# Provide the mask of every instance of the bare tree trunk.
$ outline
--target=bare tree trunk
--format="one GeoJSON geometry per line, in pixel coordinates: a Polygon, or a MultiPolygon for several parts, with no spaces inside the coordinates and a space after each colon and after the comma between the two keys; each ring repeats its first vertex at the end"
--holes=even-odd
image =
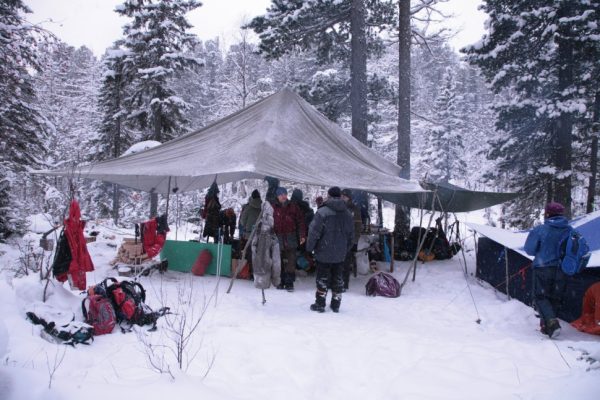
{"type": "MultiPolygon", "coordinates": [[[[400,176],[405,179],[410,179],[411,175],[411,169],[410,164],[411,160],[410,109],[410,100],[411,96],[410,87],[411,59],[410,55],[411,41],[410,1],[398,1],[399,13],[399,24],[398,28],[399,38],[399,84],[398,117],[398,139],[397,164],[402,168],[400,176]]],[[[396,204],[395,211],[395,218],[394,231],[399,235],[408,236],[410,229],[410,209],[396,204]]]]}
{"type": "MultiPolygon", "coordinates": [[[[162,143],[163,139],[162,124],[162,115],[156,111],[153,116],[153,122],[154,140],[158,141],[158,142],[162,143]]],[[[156,217],[158,214],[158,194],[154,189],[150,191],[150,218],[156,217]]]]}
{"type": "Polygon", "coordinates": [[[365,28],[366,10],[364,0],[352,0],[351,19],[351,91],[350,96],[352,120],[352,136],[357,139],[363,144],[367,144],[367,129],[368,131],[367,119],[367,50],[365,28]]]}
{"type": "Polygon", "coordinates": [[[113,189],[112,204],[113,206],[112,215],[115,226],[118,222],[119,216],[119,185],[117,184],[113,184],[113,189]]]}
{"type": "Polygon", "coordinates": [[[589,181],[586,212],[590,213],[594,211],[594,207],[596,190],[598,159],[598,136],[600,128],[600,91],[595,94],[594,112],[593,116],[592,133],[591,155],[590,159],[591,175],[589,181]]]}
{"type": "MultiPolygon", "coordinates": [[[[571,179],[572,159],[572,135],[573,119],[571,113],[563,112],[559,117],[555,126],[555,150],[554,148],[556,166],[558,173],[568,172],[565,177],[555,178],[554,199],[565,206],[565,217],[571,218],[571,203],[572,199],[571,195],[572,183],[571,179]]],[[[570,40],[571,35],[570,28],[564,26],[560,28],[562,39],[558,39],[558,55],[559,65],[558,80],[559,92],[563,92],[573,84],[573,46],[570,40]]],[[[570,16],[569,8],[572,6],[567,2],[564,2],[558,12],[559,16],[567,17],[570,16]]]]}
{"type": "Polygon", "coordinates": [[[150,193],[150,218],[156,217],[158,214],[158,195],[153,188],[150,193]]]}

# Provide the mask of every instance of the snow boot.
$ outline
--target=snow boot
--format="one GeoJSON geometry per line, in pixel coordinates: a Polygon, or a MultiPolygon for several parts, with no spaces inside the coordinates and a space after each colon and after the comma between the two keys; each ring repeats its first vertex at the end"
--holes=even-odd
{"type": "Polygon", "coordinates": [[[331,308],[333,312],[338,313],[341,303],[341,293],[334,293],[331,300],[330,304],[330,308],[331,308]]]}
{"type": "Polygon", "coordinates": [[[293,292],[294,290],[295,273],[288,273],[287,276],[287,280],[285,286],[285,290],[287,290],[289,292],[293,292]]]}
{"type": "Polygon", "coordinates": [[[326,298],[326,296],[327,292],[321,292],[317,290],[315,303],[310,306],[310,310],[321,313],[325,312],[326,298]]]}
{"type": "Polygon", "coordinates": [[[561,329],[561,327],[557,319],[555,318],[554,318],[549,320],[547,325],[545,327],[545,332],[551,340],[552,339],[556,338],[560,335],[561,329]]]}
{"type": "Polygon", "coordinates": [[[288,283],[288,275],[286,272],[282,272],[281,275],[281,279],[280,284],[275,287],[279,290],[285,290],[288,283]]]}

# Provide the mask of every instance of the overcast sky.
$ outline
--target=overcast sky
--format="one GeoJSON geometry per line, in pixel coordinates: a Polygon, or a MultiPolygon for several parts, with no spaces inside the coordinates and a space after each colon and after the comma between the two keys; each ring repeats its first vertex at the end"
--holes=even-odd
{"type": "MultiPolygon", "coordinates": [[[[122,25],[128,20],[113,11],[116,5],[122,4],[124,0],[23,0],[34,13],[27,15],[28,21],[35,24],[40,23],[68,44],[78,47],[84,45],[92,49],[98,57],[116,40],[122,36],[122,25]]],[[[253,17],[264,13],[271,2],[270,0],[201,0],[203,5],[192,12],[187,17],[193,26],[192,31],[203,40],[211,39],[219,36],[227,43],[234,41],[239,33],[239,26],[253,17]]],[[[481,0],[450,0],[443,8],[456,16],[451,27],[461,30],[450,43],[456,48],[478,41],[483,33],[483,23],[486,15],[476,9],[481,0]]]]}

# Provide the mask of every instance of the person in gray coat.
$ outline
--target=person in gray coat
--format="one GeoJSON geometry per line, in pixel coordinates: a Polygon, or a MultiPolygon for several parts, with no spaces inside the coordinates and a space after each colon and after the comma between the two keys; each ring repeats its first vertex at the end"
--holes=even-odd
{"type": "Polygon", "coordinates": [[[256,223],[261,210],[262,200],[261,200],[259,191],[255,189],[251,194],[251,196],[247,205],[244,209],[241,215],[240,220],[240,225],[243,226],[243,239],[248,240],[253,228],[256,223]]]}
{"type": "Polygon", "coordinates": [[[279,242],[273,230],[274,224],[273,209],[269,202],[264,202],[262,205],[262,211],[260,219],[256,224],[256,232],[252,239],[251,246],[253,257],[253,272],[255,288],[266,289],[270,287],[271,283],[277,287],[280,283],[281,268],[280,259],[279,242]]]}
{"type": "Polygon", "coordinates": [[[330,307],[334,312],[339,312],[344,283],[343,278],[344,261],[353,244],[354,233],[353,224],[353,218],[347,207],[346,203],[341,198],[341,191],[339,187],[331,187],[328,191],[328,197],[323,206],[319,208],[310,225],[309,230],[306,250],[310,252],[314,251],[317,266],[316,281],[316,301],[310,307],[311,311],[324,312],[329,282],[331,282],[332,296],[330,307]]]}

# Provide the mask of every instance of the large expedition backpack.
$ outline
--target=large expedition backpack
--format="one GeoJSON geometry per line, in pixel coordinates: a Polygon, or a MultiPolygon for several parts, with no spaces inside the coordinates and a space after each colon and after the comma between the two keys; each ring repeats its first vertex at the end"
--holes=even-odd
{"type": "Polygon", "coordinates": [[[567,275],[572,276],[578,273],[589,264],[588,263],[591,256],[590,250],[586,240],[579,232],[572,228],[571,227],[559,242],[559,251],[561,267],[562,271],[567,275]]]}
{"type": "Polygon", "coordinates": [[[120,282],[114,278],[107,278],[93,288],[93,292],[110,300],[114,309],[117,323],[121,326],[121,331],[127,331],[133,325],[137,325],[142,326],[152,324],[151,330],[155,330],[157,321],[159,317],[165,315],[169,310],[167,306],[157,311],[153,311],[149,306],[145,304],[146,296],[145,290],[139,282],[124,280],[120,282]],[[129,324],[129,328],[124,328],[123,323],[129,324]]]}
{"type": "Polygon", "coordinates": [[[82,302],[82,312],[86,323],[92,326],[94,335],[100,335],[112,333],[117,321],[116,315],[111,301],[106,297],[97,294],[93,294],[87,296],[82,302]]]}

